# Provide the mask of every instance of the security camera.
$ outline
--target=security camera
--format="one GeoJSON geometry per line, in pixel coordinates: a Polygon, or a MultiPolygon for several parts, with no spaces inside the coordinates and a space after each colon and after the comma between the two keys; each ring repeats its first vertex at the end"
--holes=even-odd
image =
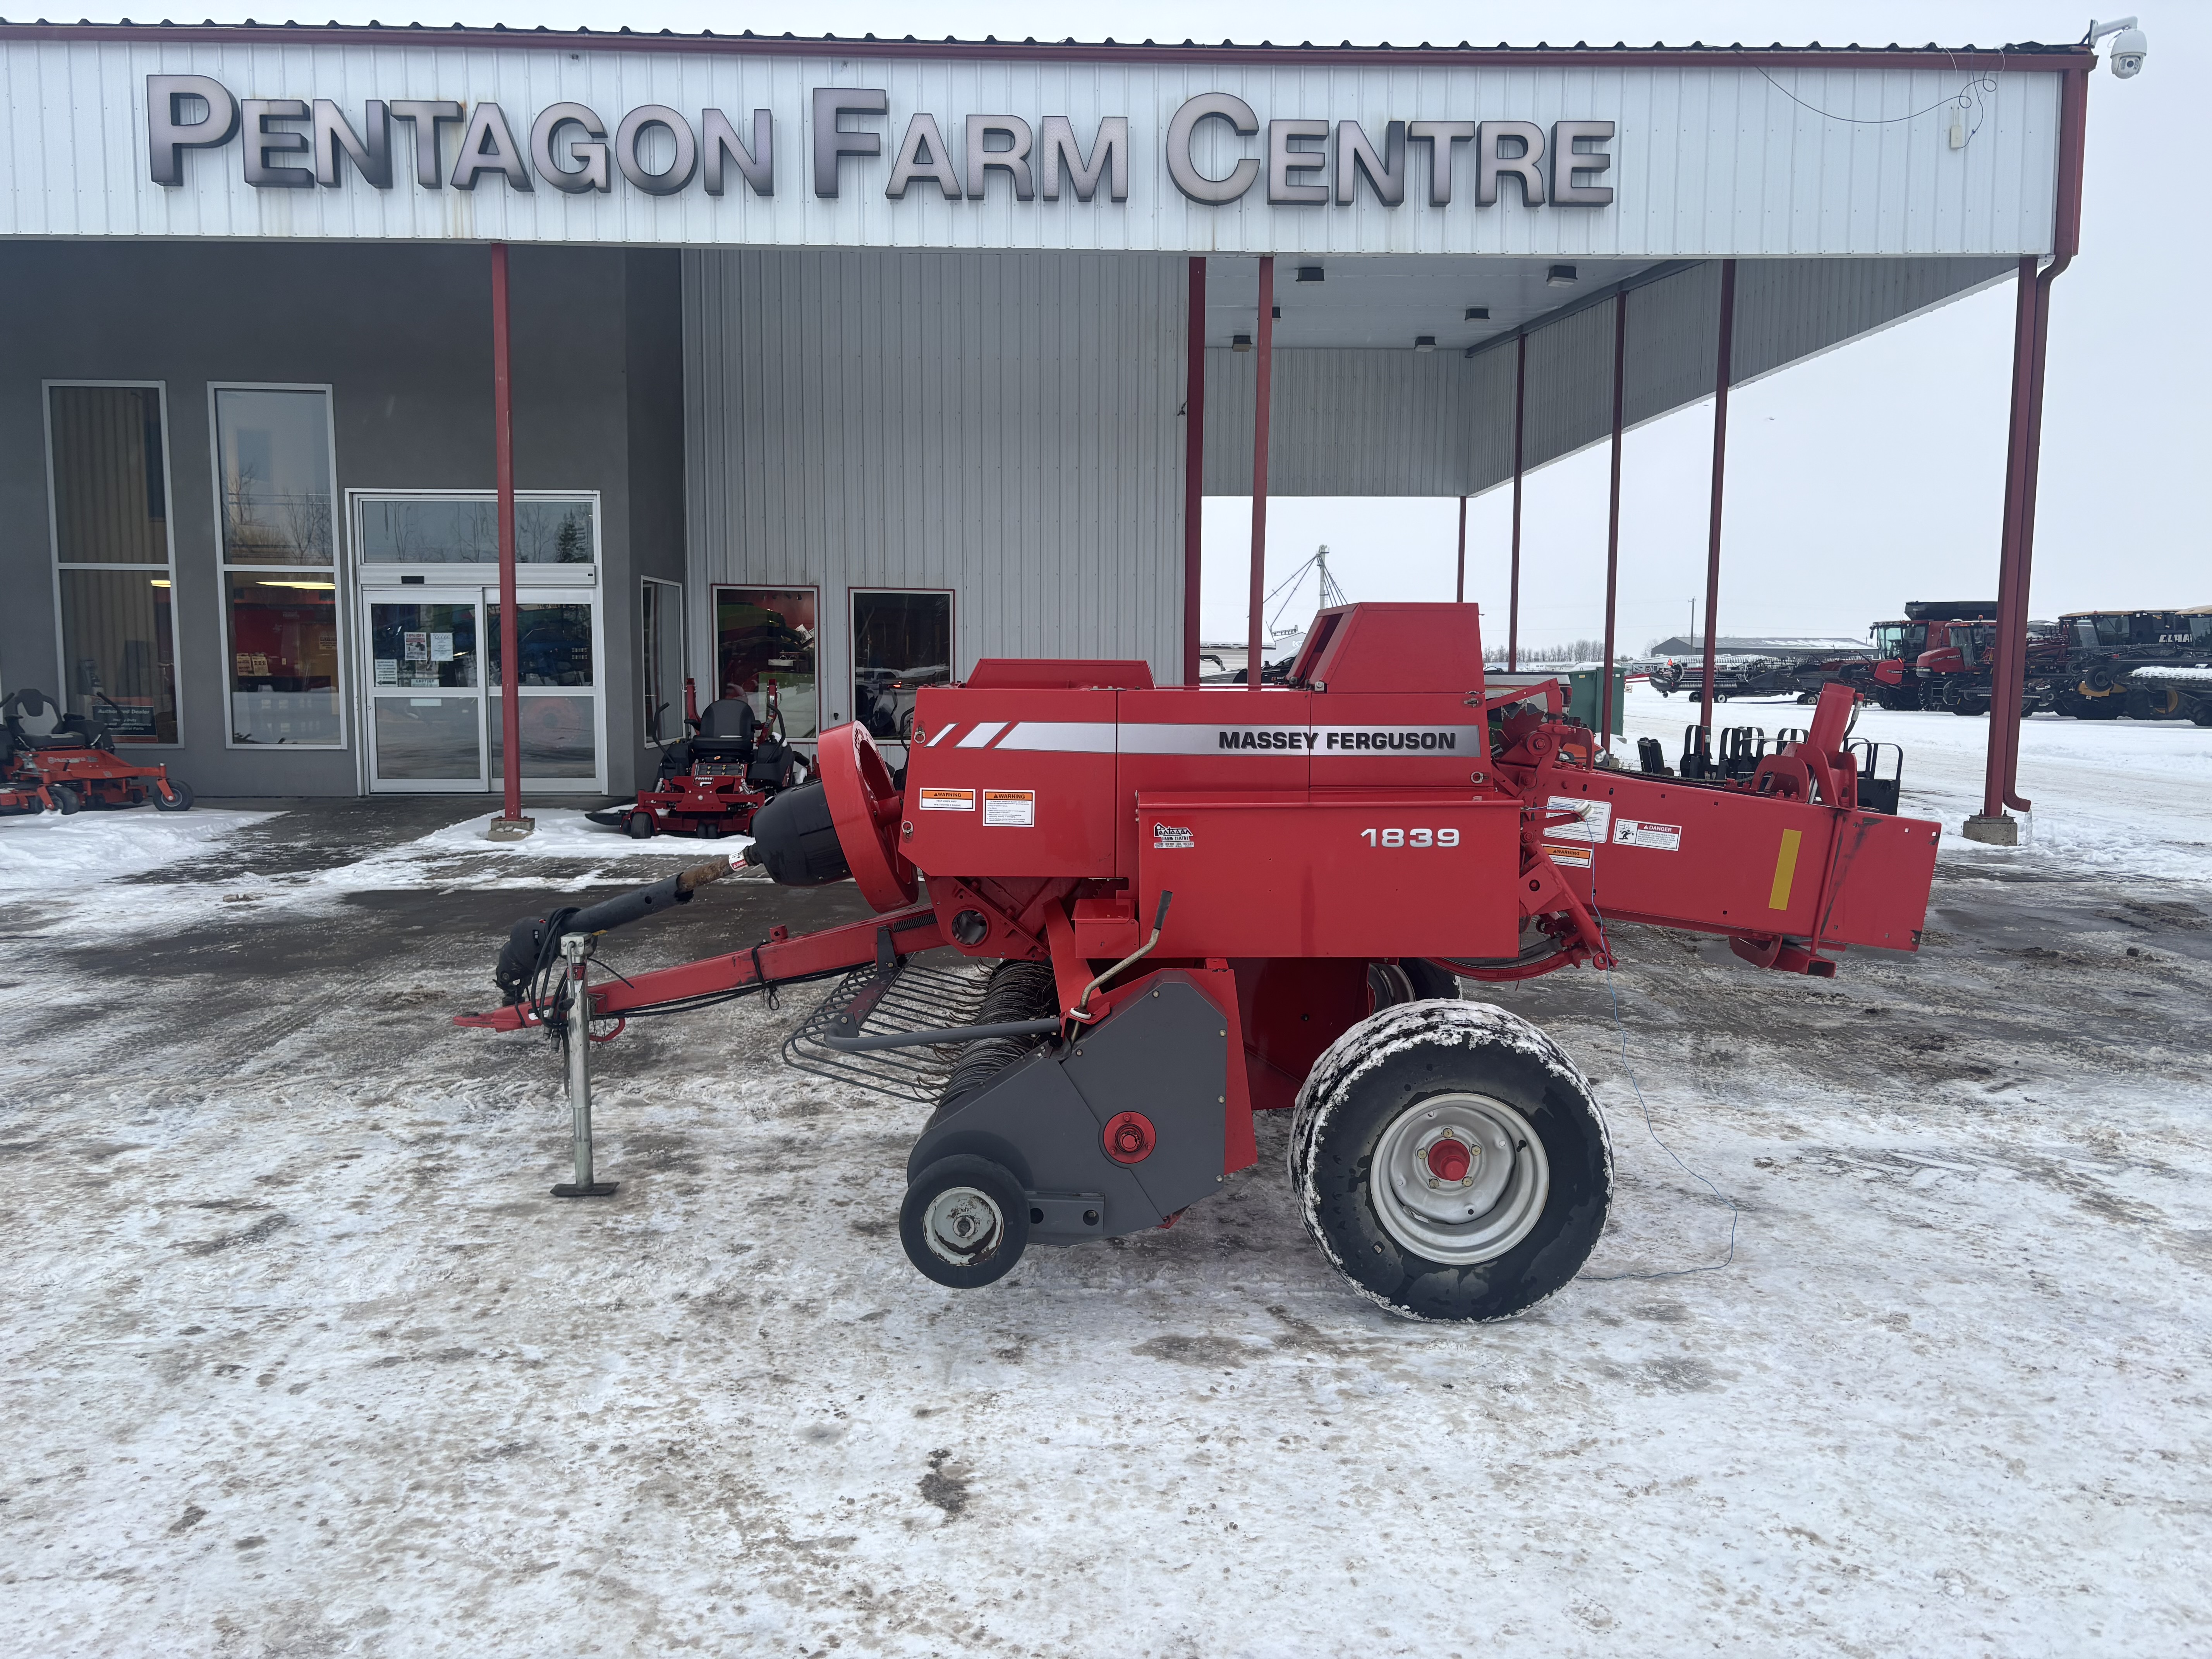
{"type": "Polygon", "coordinates": [[[2113,75],[2118,78],[2131,78],[2140,73],[2148,53],[2148,42],[2134,15],[2121,19],[2092,22],[2087,42],[2093,46],[2106,36],[2114,36],[2108,58],[2113,75]]]}

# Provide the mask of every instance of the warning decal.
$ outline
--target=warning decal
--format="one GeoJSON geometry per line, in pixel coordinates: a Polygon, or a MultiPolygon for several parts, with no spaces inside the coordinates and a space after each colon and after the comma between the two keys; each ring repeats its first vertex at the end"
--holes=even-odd
{"type": "Polygon", "coordinates": [[[921,811],[969,811],[975,810],[976,796],[974,789],[939,787],[923,787],[919,792],[921,811]]]}
{"type": "Polygon", "coordinates": [[[1658,850],[1680,851],[1682,828],[1679,825],[1624,818],[1615,824],[1613,837],[1614,844],[1633,846],[1658,850]]]}
{"type": "Polygon", "coordinates": [[[1543,850],[1557,866],[1587,868],[1592,865],[1593,853],[1590,848],[1566,848],[1547,844],[1543,850]]]}
{"type": "Polygon", "coordinates": [[[1548,812],[1573,811],[1582,819],[1579,823],[1553,824],[1544,827],[1542,833],[1547,838],[1601,842],[1607,839],[1612,809],[1611,802],[1564,795],[1552,795],[1546,803],[1548,812]]]}
{"type": "Polygon", "coordinates": [[[982,793],[982,822],[987,826],[1033,827],[1036,822],[1036,792],[1027,790],[985,789],[982,793]]]}

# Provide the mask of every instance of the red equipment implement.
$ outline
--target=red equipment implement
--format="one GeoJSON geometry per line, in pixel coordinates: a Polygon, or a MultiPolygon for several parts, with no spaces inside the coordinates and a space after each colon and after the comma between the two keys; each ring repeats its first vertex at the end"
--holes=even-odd
{"type": "Polygon", "coordinates": [[[0,706],[8,750],[0,806],[34,812],[47,805],[66,815],[85,807],[120,808],[150,803],[159,811],[189,810],[194,798],[189,786],[168,776],[165,764],[139,765],[125,760],[115,752],[111,736],[80,717],[65,716],[44,692],[27,687],[9,695],[0,706]]]}
{"type": "MultiPolygon", "coordinates": [[[[823,734],[821,787],[790,791],[758,816],[746,860],[793,885],[853,878],[880,918],[592,988],[591,1017],[605,1019],[853,970],[785,1047],[793,1062],[935,1103],[910,1159],[901,1237],[918,1268],[945,1285],[987,1284],[1032,1243],[1070,1243],[1161,1224],[1255,1159],[1252,1110],[1295,1107],[1291,1166],[1309,1226],[1334,1265],[1382,1305],[1419,1316],[1485,1319],[1522,1310],[1571,1279],[1601,1231],[1611,1178],[1602,1129],[1586,1083],[1543,1034],[1504,1011],[1455,1002],[1458,979],[1517,980],[1576,963],[1610,966],[1605,917],[1719,933],[1754,964],[1826,975],[1849,944],[1916,948],[1932,878],[1938,826],[1862,811],[1844,732],[1853,694],[1828,687],[1808,732],[1735,781],[1698,782],[1597,766],[1593,735],[1560,714],[1557,686],[1486,694],[1474,606],[1367,604],[1322,612],[1281,690],[1155,688],[1143,663],[984,661],[964,685],[923,690],[902,790],[857,727],[823,734]],[[970,961],[949,970],[915,960],[944,946],[970,961]]],[[[510,1006],[461,1023],[513,1030],[557,1016],[524,988],[559,925],[521,924],[501,974],[510,1006]]]]}

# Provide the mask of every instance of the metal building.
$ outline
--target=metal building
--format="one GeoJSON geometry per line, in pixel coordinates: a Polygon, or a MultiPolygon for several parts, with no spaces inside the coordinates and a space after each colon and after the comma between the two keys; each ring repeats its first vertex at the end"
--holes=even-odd
{"type": "Polygon", "coordinates": [[[1519,486],[1527,470],[1996,281],[2021,283],[2021,362],[2001,572],[2009,604],[2023,604],[2045,286],[2074,249],[2087,46],[1857,50],[1201,47],[349,27],[1,25],[0,301],[19,324],[0,385],[0,681],[47,688],[216,795],[493,788],[505,763],[500,623],[514,626],[523,789],[622,793],[651,768],[688,674],[710,696],[775,696],[792,736],[860,717],[893,738],[913,684],[1007,653],[1144,657],[1163,679],[1194,671],[1198,503],[1202,492],[1444,496],[1519,486]],[[500,618],[501,541],[512,544],[516,617],[500,618]]]}

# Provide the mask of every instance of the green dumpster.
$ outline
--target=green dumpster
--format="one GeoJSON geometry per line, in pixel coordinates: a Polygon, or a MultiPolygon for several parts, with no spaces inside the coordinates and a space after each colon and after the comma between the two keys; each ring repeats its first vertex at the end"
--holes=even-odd
{"type": "MultiPolygon", "coordinates": [[[[1569,683],[1568,713],[1595,733],[1600,730],[1603,669],[1573,669],[1564,677],[1569,683]]],[[[1612,735],[1622,735],[1627,668],[1625,663],[1613,667],[1612,735]]]]}

